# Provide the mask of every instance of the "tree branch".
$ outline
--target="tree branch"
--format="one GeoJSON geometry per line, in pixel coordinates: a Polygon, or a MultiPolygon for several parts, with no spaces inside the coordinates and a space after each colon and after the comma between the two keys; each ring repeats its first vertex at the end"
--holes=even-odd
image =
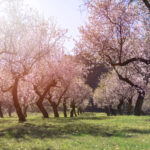
{"type": "Polygon", "coordinates": [[[52,81],[52,82],[47,85],[42,95],[39,90],[38,91],[37,86],[33,85],[34,87],[34,89],[36,93],[39,97],[44,98],[47,93],[50,89],[52,87],[56,85],[57,84],[55,80],[52,81]]]}
{"type": "Polygon", "coordinates": [[[60,103],[62,98],[67,91],[69,86],[70,85],[68,85],[63,92],[59,98],[57,105],[57,107],[60,103]]]}
{"type": "Polygon", "coordinates": [[[135,87],[138,91],[139,89],[143,91],[143,89],[137,85],[132,82],[132,81],[127,78],[125,78],[120,74],[119,73],[114,66],[114,69],[118,76],[120,80],[121,80],[127,83],[133,87],[135,87]]]}
{"type": "Polygon", "coordinates": [[[6,92],[7,92],[13,88],[13,86],[11,86],[7,89],[2,89],[1,87],[1,91],[5,93],[6,92]]]}
{"type": "Polygon", "coordinates": [[[150,12],[150,2],[149,4],[148,0],[143,0],[143,2],[145,5],[149,10],[150,12]]]}
{"type": "Polygon", "coordinates": [[[144,64],[149,65],[150,64],[150,60],[149,60],[142,58],[133,58],[126,60],[127,61],[111,64],[114,66],[125,66],[129,64],[130,63],[138,61],[141,62],[146,63],[144,64]]]}
{"type": "Polygon", "coordinates": [[[137,62],[135,61],[146,63],[144,64],[149,65],[150,63],[150,58],[149,60],[147,59],[136,57],[138,58],[135,57],[127,60],[123,62],[115,63],[114,64],[110,56],[109,55],[105,55],[109,60],[111,65],[114,66],[125,66],[133,62],[137,62]]]}
{"type": "Polygon", "coordinates": [[[33,85],[34,89],[34,90],[39,97],[41,97],[42,96],[40,92],[37,87],[38,86],[33,85]]]}

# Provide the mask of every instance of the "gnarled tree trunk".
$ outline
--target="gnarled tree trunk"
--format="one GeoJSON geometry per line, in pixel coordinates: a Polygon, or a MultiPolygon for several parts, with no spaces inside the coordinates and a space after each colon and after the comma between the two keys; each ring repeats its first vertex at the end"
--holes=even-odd
{"type": "Polygon", "coordinates": [[[53,109],[54,115],[54,117],[58,118],[59,116],[58,110],[57,107],[58,107],[56,103],[54,102],[52,102],[51,105],[53,109]]]}
{"type": "Polygon", "coordinates": [[[23,113],[26,118],[27,116],[27,112],[28,106],[23,106],[23,113]]]}
{"type": "Polygon", "coordinates": [[[77,114],[80,115],[80,108],[81,107],[77,108],[77,114]]]}
{"type": "Polygon", "coordinates": [[[50,89],[52,87],[56,85],[56,83],[54,79],[52,82],[47,85],[43,93],[44,94],[40,94],[40,92],[37,87],[37,86],[34,85],[34,89],[36,93],[39,97],[39,98],[36,104],[37,104],[38,107],[41,112],[42,113],[44,118],[49,118],[49,116],[47,112],[42,103],[43,103],[43,101],[46,95],[50,89]]]}
{"type": "Polygon", "coordinates": [[[77,110],[78,115],[80,115],[82,112],[82,108],[79,106],[77,110]]]}
{"type": "Polygon", "coordinates": [[[74,115],[77,116],[75,108],[75,104],[73,100],[71,103],[71,106],[70,107],[72,108],[70,112],[70,117],[73,117],[74,115]]]}
{"type": "Polygon", "coordinates": [[[123,115],[122,108],[122,107],[124,103],[123,99],[120,99],[119,102],[118,106],[117,106],[119,114],[122,115],[123,115]]]}
{"type": "Polygon", "coordinates": [[[22,122],[26,121],[25,117],[21,109],[18,98],[17,91],[19,79],[17,77],[15,80],[14,86],[12,88],[12,93],[14,106],[16,110],[16,112],[18,116],[20,122],[22,122]]]}
{"type": "Polygon", "coordinates": [[[43,101],[43,99],[39,98],[37,102],[36,103],[44,118],[49,118],[49,116],[47,112],[42,103],[43,101]]]}
{"type": "Polygon", "coordinates": [[[63,107],[64,117],[67,117],[67,108],[66,103],[66,99],[64,99],[63,103],[63,107]]]}
{"type": "Polygon", "coordinates": [[[70,112],[70,117],[73,117],[74,112],[73,107],[70,112]]]}
{"type": "Polygon", "coordinates": [[[74,109],[74,114],[76,118],[77,116],[76,109],[74,109]]]}
{"type": "Polygon", "coordinates": [[[132,107],[132,98],[129,98],[128,101],[127,114],[130,115],[131,115],[132,107]]]}
{"type": "Polygon", "coordinates": [[[8,104],[7,112],[8,112],[9,117],[13,116],[11,115],[12,113],[12,105],[10,104],[8,104]]]}
{"type": "Polygon", "coordinates": [[[116,115],[116,113],[114,109],[113,110],[111,103],[109,106],[110,114],[112,115],[116,115]]]}
{"type": "Polygon", "coordinates": [[[140,91],[137,99],[134,111],[134,115],[138,115],[137,116],[141,115],[142,107],[145,95],[145,92],[144,91],[140,91]]]}
{"type": "Polygon", "coordinates": [[[3,118],[4,117],[3,114],[2,109],[2,105],[0,101],[0,117],[3,118]]]}
{"type": "Polygon", "coordinates": [[[51,95],[48,99],[49,102],[52,107],[54,115],[54,117],[58,118],[59,117],[58,108],[57,110],[58,106],[56,103],[56,102],[51,101],[51,95]]]}
{"type": "Polygon", "coordinates": [[[107,116],[110,116],[110,110],[108,106],[104,106],[106,107],[104,108],[105,110],[106,115],[107,113],[107,116]]]}

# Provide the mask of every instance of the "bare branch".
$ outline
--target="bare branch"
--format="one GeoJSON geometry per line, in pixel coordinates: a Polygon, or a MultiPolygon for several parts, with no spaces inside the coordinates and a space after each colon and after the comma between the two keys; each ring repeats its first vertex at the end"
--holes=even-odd
{"type": "Polygon", "coordinates": [[[137,57],[133,58],[127,60],[123,62],[116,63],[112,63],[113,66],[125,66],[133,62],[141,62],[147,64],[145,65],[149,65],[150,64],[150,60],[142,58],[137,58],[139,57],[135,58],[137,57]]]}
{"type": "Polygon", "coordinates": [[[69,85],[68,85],[60,96],[58,101],[57,106],[60,104],[62,98],[67,91],[69,87],[69,85]]]}
{"type": "Polygon", "coordinates": [[[142,90],[143,92],[143,89],[137,85],[132,82],[132,81],[127,78],[125,78],[120,74],[119,73],[115,67],[114,68],[114,69],[118,76],[120,80],[121,80],[127,83],[133,87],[134,87],[138,90],[142,90]]]}

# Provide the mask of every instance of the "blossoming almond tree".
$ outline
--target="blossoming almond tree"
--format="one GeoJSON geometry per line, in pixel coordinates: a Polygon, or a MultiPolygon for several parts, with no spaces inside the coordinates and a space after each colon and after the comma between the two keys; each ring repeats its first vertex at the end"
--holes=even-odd
{"type": "Polygon", "coordinates": [[[71,56],[64,55],[60,61],[58,63],[56,68],[55,69],[57,78],[59,79],[58,86],[55,87],[50,90],[49,95],[47,98],[50,103],[50,104],[52,107],[54,112],[54,116],[57,117],[59,117],[58,110],[59,105],[63,102],[65,118],[66,116],[66,101],[69,97],[68,94],[68,90],[69,92],[71,88],[72,90],[72,83],[76,80],[82,78],[83,73],[82,70],[82,65],[78,64],[75,59],[75,57],[71,56]]]}
{"type": "Polygon", "coordinates": [[[137,100],[137,104],[135,108],[135,115],[140,115],[141,110],[145,94],[145,90],[147,83],[145,76],[149,75],[149,68],[150,60],[149,45],[146,41],[149,28],[146,29],[145,20],[141,14],[143,12],[139,12],[136,4],[128,6],[123,1],[119,0],[120,1],[112,0],[88,0],[86,4],[89,12],[89,22],[85,26],[80,28],[81,36],[81,40],[77,44],[77,48],[84,56],[87,52],[91,54],[95,59],[97,63],[103,63],[107,65],[111,68],[115,70],[119,78],[119,79],[136,88],[139,94],[139,96],[137,100]],[[146,67],[144,74],[142,75],[138,72],[139,68],[145,68],[146,67]],[[138,81],[134,82],[137,77],[138,75],[138,81]]]}
{"type": "Polygon", "coordinates": [[[96,103],[102,107],[104,107],[107,114],[110,115],[110,108],[113,108],[118,109],[118,113],[122,115],[123,113],[123,106],[125,102],[128,104],[127,113],[130,114],[131,112],[133,98],[136,94],[135,92],[135,88],[134,88],[120,80],[119,79],[117,75],[116,75],[114,71],[111,72],[107,74],[102,76],[100,81],[99,86],[96,90],[94,94],[94,98],[96,103]]]}
{"type": "Polygon", "coordinates": [[[2,25],[0,28],[1,34],[0,38],[1,42],[0,43],[2,48],[4,47],[5,51],[10,51],[8,52],[15,54],[13,55],[3,54],[1,57],[1,66],[3,69],[3,74],[2,78],[6,81],[2,89],[3,92],[11,91],[13,98],[13,102],[18,116],[20,121],[24,121],[26,120],[21,108],[18,93],[19,84],[21,83],[20,80],[26,80],[28,75],[31,74],[31,70],[36,67],[35,63],[48,54],[53,50],[56,51],[55,47],[60,45],[60,38],[65,32],[61,30],[57,30],[55,24],[51,24],[43,18],[41,18],[38,14],[22,4],[22,1],[15,0],[17,1],[6,1],[6,7],[8,11],[0,18],[2,25]],[[5,79],[7,73],[9,78],[5,79]]]}

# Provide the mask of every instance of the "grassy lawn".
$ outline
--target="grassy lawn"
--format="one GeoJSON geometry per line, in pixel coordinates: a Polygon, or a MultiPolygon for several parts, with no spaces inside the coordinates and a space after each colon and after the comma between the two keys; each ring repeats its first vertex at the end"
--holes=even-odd
{"type": "Polygon", "coordinates": [[[48,119],[42,119],[40,114],[31,115],[27,117],[27,122],[23,123],[18,123],[17,119],[16,117],[0,119],[0,150],[150,150],[150,116],[142,116],[138,117],[134,116],[114,116],[108,117],[104,114],[89,114],[88,113],[76,118],[62,118],[56,119],[51,117],[48,119]]]}

